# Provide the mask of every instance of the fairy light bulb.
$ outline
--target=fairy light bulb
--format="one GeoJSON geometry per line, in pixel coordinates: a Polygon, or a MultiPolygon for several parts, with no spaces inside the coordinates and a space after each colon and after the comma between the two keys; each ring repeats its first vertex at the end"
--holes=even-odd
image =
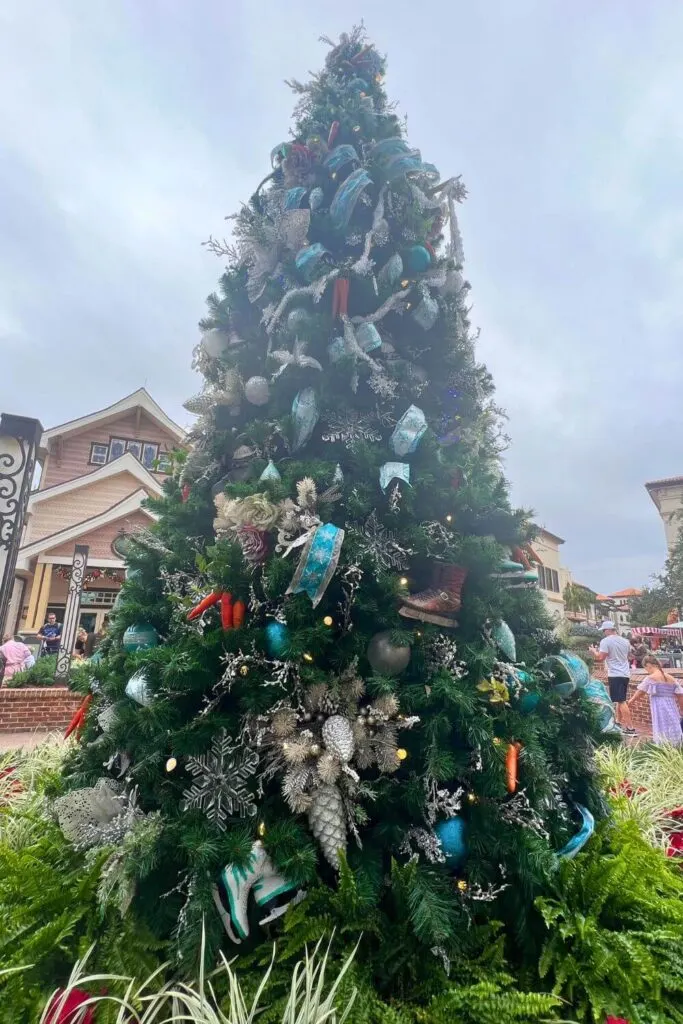
{"type": "Polygon", "coordinates": [[[445,518],[445,519],[447,523],[451,523],[453,520],[453,518],[452,514],[447,514],[445,518]]]}
{"type": "Polygon", "coordinates": [[[405,289],[409,287],[410,283],[409,279],[405,279],[400,282],[401,286],[401,288],[405,289]]]}
{"type": "Polygon", "coordinates": [[[323,618],[323,623],[326,627],[330,627],[333,625],[334,621],[332,617],[333,616],[327,615],[323,618]]]}
{"type": "Polygon", "coordinates": [[[260,837],[264,837],[266,833],[266,825],[262,820],[258,825],[257,832],[260,837]]]}
{"type": "Polygon", "coordinates": [[[314,660],[313,655],[306,651],[303,655],[303,660],[307,662],[308,663],[312,663],[314,660]]]}
{"type": "Polygon", "coordinates": [[[398,748],[396,752],[396,756],[399,761],[404,761],[408,756],[408,751],[404,748],[398,748]]]}
{"type": "Polygon", "coordinates": [[[402,576],[399,580],[399,584],[404,587],[408,585],[408,578],[404,576],[402,576]]]}
{"type": "Polygon", "coordinates": [[[177,766],[177,759],[172,756],[167,759],[165,766],[165,770],[170,773],[170,772],[174,771],[177,766]]]}

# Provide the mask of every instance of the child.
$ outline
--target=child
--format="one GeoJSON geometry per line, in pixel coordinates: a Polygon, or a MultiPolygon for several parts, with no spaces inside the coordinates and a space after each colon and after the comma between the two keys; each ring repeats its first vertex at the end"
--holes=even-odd
{"type": "Polygon", "coordinates": [[[681,727],[681,714],[677,702],[677,696],[683,695],[683,686],[672,676],[666,673],[658,659],[652,655],[648,655],[643,658],[643,668],[649,673],[638,686],[636,692],[629,702],[630,707],[640,700],[644,693],[649,695],[654,742],[658,744],[668,743],[677,746],[683,745],[683,731],[681,727]]]}

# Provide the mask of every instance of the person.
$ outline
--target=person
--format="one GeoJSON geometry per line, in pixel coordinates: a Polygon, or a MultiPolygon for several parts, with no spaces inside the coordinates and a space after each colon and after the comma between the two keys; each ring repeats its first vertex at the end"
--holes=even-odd
{"type": "Polygon", "coordinates": [[[681,707],[676,697],[683,697],[683,685],[665,670],[657,657],[649,653],[643,660],[643,666],[649,674],[638,685],[635,693],[628,703],[631,709],[646,693],[649,697],[654,743],[659,744],[671,744],[677,746],[683,745],[683,731],[681,727],[681,707]]]}
{"type": "Polygon", "coordinates": [[[88,633],[85,651],[85,657],[90,658],[96,653],[102,641],[106,635],[109,625],[109,616],[105,614],[103,621],[101,630],[97,632],[92,632],[88,633]]]}
{"type": "Polygon", "coordinates": [[[615,707],[615,719],[620,728],[628,734],[634,735],[636,731],[632,726],[632,717],[626,701],[630,679],[630,667],[629,662],[630,644],[627,639],[619,635],[613,621],[605,620],[599,628],[604,635],[598,648],[590,647],[590,652],[598,662],[604,662],[606,666],[610,697],[615,707]]]}
{"type": "Polygon", "coordinates": [[[643,638],[641,638],[632,648],[633,655],[636,667],[641,669],[644,659],[649,655],[650,651],[643,638]]]}
{"type": "Polygon", "coordinates": [[[57,622],[57,616],[53,613],[49,613],[46,622],[37,635],[42,644],[41,656],[56,655],[59,650],[61,639],[62,629],[62,625],[57,622]]]}
{"type": "Polygon", "coordinates": [[[11,633],[8,633],[3,636],[3,642],[0,648],[0,654],[4,659],[5,665],[2,679],[3,683],[8,682],[16,673],[32,666],[35,660],[29,647],[21,641],[15,641],[11,633]]]}
{"type": "Polygon", "coordinates": [[[74,653],[77,658],[82,659],[85,657],[86,646],[88,637],[88,632],[82,627],[80,627],[77,633],[76,641],[74,647],[74,653]]]}

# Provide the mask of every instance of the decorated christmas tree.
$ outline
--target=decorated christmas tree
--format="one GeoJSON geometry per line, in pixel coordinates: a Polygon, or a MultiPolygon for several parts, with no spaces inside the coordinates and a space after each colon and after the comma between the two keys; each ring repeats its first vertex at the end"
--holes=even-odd
{"type": "Polygon", "coordinates": [[[355,943],[362,928],[366,964],[385,989],[448,968],[486,919],[504,921],[511,945],[528,935],[534,899],[561,858],[581,848],[602,808],[592,762],[594,739],[611,722],[580,661],[561,652],[542,610],[529,514],[511,507],[499,460],[505,441],[489,375],[476,358],[456,209],[466,194],[460,178],[445,178],[411,146],[384,90],[385,61],[358,29],[331,46],[323,71],[306,84],[289,83],[299,97],[291,139],[272,148],[271,170],[232,221],[232,240],[207,243],[225,264],[218,292],[210,296],[193,362],[204,384],[185,407],[198,417],[186,452],[178,453],[152,528],[129,538],[129,572],[97,672],[94,699],[57,808],[61,828],[80,848],[112,847],[102,875],[102,894],[174,944],[188,963],[205,931],[210,950],[222,945],[231,954],[266,949],[281,929],[315,938],[332,927],[355,943]]]}

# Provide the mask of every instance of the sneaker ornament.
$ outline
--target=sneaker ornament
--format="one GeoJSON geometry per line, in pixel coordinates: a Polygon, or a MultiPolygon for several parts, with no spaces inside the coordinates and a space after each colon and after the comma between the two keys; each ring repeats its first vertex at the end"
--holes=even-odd
{"type": "Polygon", "coordinates": [[[282,916],[288,907],[304,898],[304,891],[295,892],[297,886],[283,877],[274,866],[261,842],[257,840],[253,844],[250,856],[244,867],[231,864],[226,866],[221,873],[219,884],[213,887],[214,902],[229,937],[235,944],[239,944],[249,936],[248,904],[250,894],[253,894],[255,904],[265,915],[257,922],[262,926],[282,916]]]}

